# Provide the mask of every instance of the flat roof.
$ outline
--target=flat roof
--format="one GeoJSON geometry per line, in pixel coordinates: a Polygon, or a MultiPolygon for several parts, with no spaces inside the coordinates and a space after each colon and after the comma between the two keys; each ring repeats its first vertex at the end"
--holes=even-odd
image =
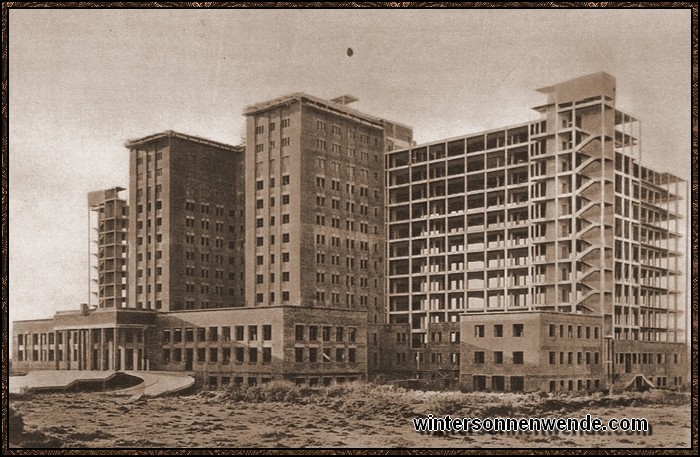
{"type": "MultiPolygon", "coordinates": [[[[384,122],[388,122],[398,126],[401,126],[412,130],[412,127],[398,122],[375,116],[350,108],[345,104],[336,102],[336,100],[342,101],[344,97],[352,97],[354,102],[358,98],[351,96],[345,96],[336,98],[332,100],[328,100],[303,92],[294,92],[266,101],[247,106],[242,113],[247,116],[267,110],[277,106],[288,104],[297,101],[301,103],[307,101],[347,115],[357,117],[361,119],[381,126],[384,122]]],[[[346,103],[351,98],[346,98],[346,103]]]]}
{"type": "Polygon", "coordinates": [[[125,142],[125,147],[130,148],[166,138],[176,138],[187,141],[211,146],[238,152],[244,152],[244,146],[236,146],[211,140],[201,137],[182,133],[171,130],[166,130],[166,131],[154,134],[137,139],[130,139],[125,142]]]}

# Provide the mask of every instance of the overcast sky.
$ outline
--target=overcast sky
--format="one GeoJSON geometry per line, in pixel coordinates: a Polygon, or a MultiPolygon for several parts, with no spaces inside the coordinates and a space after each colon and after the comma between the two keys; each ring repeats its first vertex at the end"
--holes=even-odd
{"type": "Polygon", "coordinates": [[[536,119],[538,114],[528,108],[542,104],[547,98],[533,89],[602,70],[617,77],[617,107],[642,120],[644,163],[690,178],[690,10],[627,9],[607,10],[169,10],[70,10],[10,9],[9,14],[10,79],[9,198],[10,320],[46,317],[61,309],[74,309],[87,300],[87,192],[128,183],[128,157],[124,141],[169,129],[238,145],[244,131],[243,107],[290,92],[303,91],[326,98],[348,93],[361,99],[354,108],[413,126],[418,143],[536,119]],[[355,50],[352,58],[345,54],[348,46],[355,50]]]}

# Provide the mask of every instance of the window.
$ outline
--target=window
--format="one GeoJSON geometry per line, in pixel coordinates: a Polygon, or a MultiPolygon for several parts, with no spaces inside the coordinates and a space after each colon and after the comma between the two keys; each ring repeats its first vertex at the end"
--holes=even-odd
{"type": "Polygon", "coordinates": [[[270,325],[264,325],[262,326],[263,336],[263,341],[268,341],[272,340],[272,326],[270,325]]]}
{"type": "Polygon", "coordinates": [[[494,364],[503,364],[503,352],[501,351],[495,351],[494,354],[494,364]]]}
{"type": "Polygon", "coordinates": [[[475,352],[474,353],[474,364],[484,364],[485,359],[485,355],[484,351],[477,351],[475,352]]]}
{"type": "Polygon", "coordinates": [[[326,363],[330,363],[332,359],[331,358],[331,349],[329,348],[323,348],[323,362],[326,363]]]}
{"type": "Polygon", "coordinates": [[[343,342],[344,338],[344,328],[342,327],[337,327],[336,330],[336,341],[339,342],[343,342]]]}
{"type": "Polygon", "coordinates": [[[523,337],[524,329],[524,325],[522,324],[513,324],[513,337],[523,337]]]}
{"type": "Polygon", "coordinates": [[[282,224],[288,224],[290,222],[290,218],[289,214],[283,214],[282,217],[282,224]]]}
{"type": "Polygon", "coordinates": [[[282,301],[284,302],[288,302],[289,300],[289,292],[287,291],[283,291],[282,294],[282,301]]]}
{"type": "Polygon", "coordinates": [[[218,348],[210,348],[210,362],[218,362],[218,348]]]}
{"type": "Polygon", "coordinates": [[[289,185],[290,183],[290,176],[288,175],[283,175],[282,178],[282,185],[289,185]]]}
{"type": "Polygon", "coordinates": [[[337,348],[336,351],[336,362],[341,363],[345,362],[345,349],[341,348],[337,348]]]}
{"type": "Polygon", "coordinates": [[[318,361],[318,348],[309,348],[309,362],[312,363],[317,363],[318,361]]]}
{"type": "Polygon", "coordinates": [[[474,336],[477,337],[484,337],[485,335],[485,326],[483,325],[475,325],[474,328],[474,336]]]}
{"type": "Polygon", "coordinates": [[[323,341],[327,342],[330,341],[331,337],[331,327],[329,326],[324,326],[322,330],[322,335],[323,341]]]}
{"type": "Polygon", "coordinates": [[[513,364],[523,364],[524,362],[524,353],[521,351],[515,351],[517,352],[513,352],[513,364]]]}
{"type": "Polygon", "coordinates": [[[556,337],[556,325],[552,324],[550,324],[549,327],[549,336],[552,337],[556,337]]]}
{"type": "Polygon", "coordinates": [[[258,359],[258,352],[257,348],[249,348],[249,363],[257,363],[258,359]]]}
{"type": "Polygon", "coordinates": [[[303,341],[304,339],[304,333],[305,333],[304,329],[304,325],[296,325],[295,328],[295,337],[296,341],[303,341]]]}
{"type": "Polygon", "coordinates": [[[257,341],[258,339],[258,327],[255,325],[249,325],[248,328],[248,336],[249,341],[257,341]]]}
{"type": "Polygon", "coordinates": [[[296,347],[298,348],[295,348],[295,362],[300,363],[304,362],[304,348],[300,347],[296,347]]]}
{"type": "Polygon", "coordinates": [[[495,324],[497,325],[494,325],[494,337],[503,337],[503,325],[499,324],[495,324]]]}
{"type": "Polygon", "coordinates": [[[235,348],[235,362],[238,363],[243,363],[244,361],[244,348],[240,347],[236,347],[238,348],[235,348]]]}

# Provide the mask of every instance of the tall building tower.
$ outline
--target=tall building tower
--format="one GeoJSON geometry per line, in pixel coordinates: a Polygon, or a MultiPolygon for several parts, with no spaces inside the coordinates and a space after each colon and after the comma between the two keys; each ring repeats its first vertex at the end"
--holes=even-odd
{"type": "Polygon", "coordinates": [[[247,303],[256,306],[282,305],[367,311],[369,325],[384,323],[384,155],[387,150],[411,145],[413,132],[410,128],[353,110],[346,105],[357,100],[349,95],[329,101],[306,94],[297,93],[248,107],[244,113],[247,117],[246,172],[249,178],[246,184],[246,235],[247,303]]]}
{"type": "Polygon", "coordinates": [[[244,263],[243,259],[244,203],[243,147],[233,146],[171,131],[167,131],[125,143],[130,152],[130,196],[128,294],[130,307],[169,311],[244,306],[244,263]]]}
{"type": "MultiPolygon", "coordinates": [[[[467,387],[503,390],[507,385],[505,373],[516,373],[517,365],[548,367],[554,370],[549,378],[537,380],[546,386],[592,386],[617,383],[638,374],[650,377],[655,372],[644,365],[651,355],[641,356],[639,342],[682,342],[682,281],[678,278],[684,264],[679,241],[683,231],[678,206],[684,197],[684,185],[679,178],[640,166],[639,121],[615,108],[615,79],[606,73],[596,73],[539,90],[549,96],[546,104],[535,109],[542,114],[541,120],[391,152],[387,160],[388,210],[388,314],[397,336],[395,365],[401,370],[468,376],[474,377],[467,387]],[[522,354],[523,335],[535,338],[539,331],[525,326],[555,326],[545,343],[537,342],[530,354],[522,354]],[[560,368],[560,360],[571,365],[577,351],[579,362],[591,359],[591,370],[578,372],[575,367],[560,368]],[[551,350],[573,335],[582,346],[573,351],[551,350]],[[498,347],[509,336],[514,339],[513,347],[498,347]],[[522,312],[545,312],[539,320],[522,312]],[[515,368],[507,366],[509,350],[515,368]]],[[[654,346],[643,351],[654,355],[682,352],[680,346],[654,346]]],[[[514,390],[531,389],[517,375],[512,384],[514,390]]]]}
{"type": "Polygon", "coordinates": [[[125,189],[118,187],[96,191],[88,193],[89,243],[89,272],[90,276],[89,305],[101,308],[126,307],[127,299],[127,252],[128,205],[123,196],[125,189]]]}

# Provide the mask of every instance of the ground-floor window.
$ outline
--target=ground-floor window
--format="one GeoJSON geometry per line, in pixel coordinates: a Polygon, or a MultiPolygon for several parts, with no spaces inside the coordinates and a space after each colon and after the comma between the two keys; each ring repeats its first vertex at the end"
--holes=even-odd
{"type": "Polygon", "coordinates": [[[510,379],[510,383],[511,391],[514,392],[520,392],[524,391],[525,388],[524,383],[524,377],[520,376],[511,376],[510,379]]]}

